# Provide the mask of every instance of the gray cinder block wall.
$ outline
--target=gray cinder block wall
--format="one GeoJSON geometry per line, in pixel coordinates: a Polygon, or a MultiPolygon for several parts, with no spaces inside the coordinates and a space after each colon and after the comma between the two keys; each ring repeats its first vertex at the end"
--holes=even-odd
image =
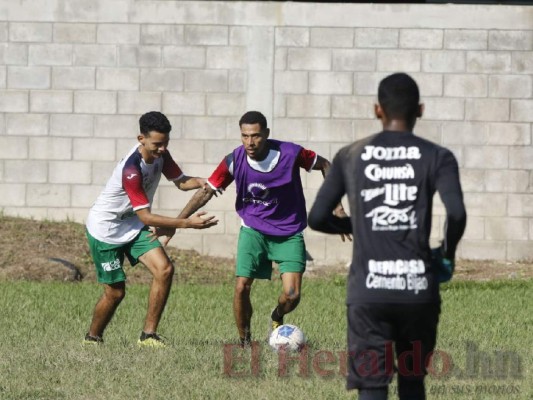
{"type": "MultiPolygon", "coordinates": [[[[459,159],[469,218],[467,231],[459,253],[462,258],[509,260],[533,259],[533,161],[532,134],[533,112],[533,7],[489,5],[322,4],[279,2],[218,2],[103,0],[30,0],[24,1],[0,0],[0,199],[0,207],[5,214],[42,219],[82,221],[115,164],[136,139],[138,115],[152,109],[167,113],[173,126],[170,150],[187,174],[208,176],[224,155],[239,144],[238,118],[246,109],[261,109],[271,121],[274,138],[296,141],[331,159],[341,146],[380,130],[372,114],[377,84],[382,77],[396,71],[407,71],[418,80],[427,112],[417,126],[416,133],[451,148],[459,159]]],[[[214,200],[206,207],[223,221],[209,232],[181,231],[171,243],[180,248],[193,248],[204,254],[234,256],[239,222],[233,210],[234,193],[231,186],[225,195],[214,200]]],[[[339,239],[306,230],[309,254],[318,262],[348,261],[351,249],[339,239]]],[[[155,200],[155,211],[175,216],[193,193],[182,193],[165,182],[155,200]]],[[[322,179],[319,173],[304,174],[305,191],[310,206],[322,179]]],[[[438,238],[444,224],[442,206],[437,203],[433,237],[438,238]]]]}

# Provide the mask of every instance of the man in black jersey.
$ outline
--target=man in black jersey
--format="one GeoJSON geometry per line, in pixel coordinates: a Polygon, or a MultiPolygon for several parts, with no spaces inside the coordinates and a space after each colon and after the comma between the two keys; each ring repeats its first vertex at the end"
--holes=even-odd
{"type": "Polygon", "coordinates": [[[309,214],[309,227],[327,233],[353,233],[353,258],[349,274],[347,296],[348,338],[348,366],[347,389],[359,389],[359,400],[386,400],[394,369],[398,372],[398,391],[400,399],[425,399],[424,377],[435,345],[440,306],[439,283],[452,278],[456,247],[464,231],[466,218],[457,162],[451,151],[412,134],[416,119],[422,115],[423,105],[419,103],[419,92],[416,82],[405,73],[395,73],[380,81],[375,114],[382,121],[383,131],[342,148],[336,156],[309,214]],[[433,197],[437,190],[446,209],[446,221],[443,241],[439,248],[431,250],[429,242],[433,197]],[[348,197],[351,217],[337,218],[331,213],[345,193],[348,197]]]}

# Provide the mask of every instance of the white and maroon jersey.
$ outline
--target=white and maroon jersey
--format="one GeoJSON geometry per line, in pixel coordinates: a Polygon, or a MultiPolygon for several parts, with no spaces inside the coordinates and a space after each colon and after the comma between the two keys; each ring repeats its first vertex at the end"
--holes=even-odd
{"type": "Polygon", "coordinates": [[[172,158],[169,152],[164,152],[162,157],[155,159],[151,165],[144,162],[137,143],[124,158],[116,166],[104,189],[90,209],[86,224],[88,232],[96,239],[109,244],[124,244],[134,239],[144,225],[137,216],[135,211],[150,207],[162,173],[170,182],[180,179],[183,175],[182,171],[172,158]]]}

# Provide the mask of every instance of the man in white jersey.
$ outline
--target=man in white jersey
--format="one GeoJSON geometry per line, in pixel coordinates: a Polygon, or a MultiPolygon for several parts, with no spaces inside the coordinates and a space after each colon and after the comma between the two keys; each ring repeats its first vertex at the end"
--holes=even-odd
{"type": "Polygon", "coordinates": [[[89,212],[86,224],[89,246],[96,268],[98,282],[104,284],[104,292],[95,307],[89,331],[85,337],[84,343],[103,343],[103,334],[115,311],[125,295],[125,283],[126,277],[123,269],[124,255],[132,266],[140,262],[146,266],[153,275],[144,327],[138,343],[145,346],[161,347],[166,345],[157,333],[157,328],[171,288],[174,267],[159,241],[154,238],[170,231],[172,235],[176,228],[206,229],[218,223],[213,216],[207,217],[199,213],[187,219],[173,218],[151,213],[151,204],[162,174],[178,188],[183,191],[204,187],[205,179],[184,175],[167,150],[171,126],[167,118],[161,113],[153,111],[145,114],[139,120],[140,132],[137,137],[138,142],[119,163],[114,170],[111,177],[89,212]]]}

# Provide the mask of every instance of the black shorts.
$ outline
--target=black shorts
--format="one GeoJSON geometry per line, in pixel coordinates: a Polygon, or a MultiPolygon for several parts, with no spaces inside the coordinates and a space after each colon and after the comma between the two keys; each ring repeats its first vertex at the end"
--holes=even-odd
{"type": "Polygon", "coordinates": [[[348,331],[348,366],[347,389],[378,388],[385,387],[390,384],[394,372],[398,372],[399,378],[411,380],[424,380],[432,353],[435,347],[438,321],[440,312],[440,303],[410,304],[392,304],[377,303],[347,305],[348,331]]]}

